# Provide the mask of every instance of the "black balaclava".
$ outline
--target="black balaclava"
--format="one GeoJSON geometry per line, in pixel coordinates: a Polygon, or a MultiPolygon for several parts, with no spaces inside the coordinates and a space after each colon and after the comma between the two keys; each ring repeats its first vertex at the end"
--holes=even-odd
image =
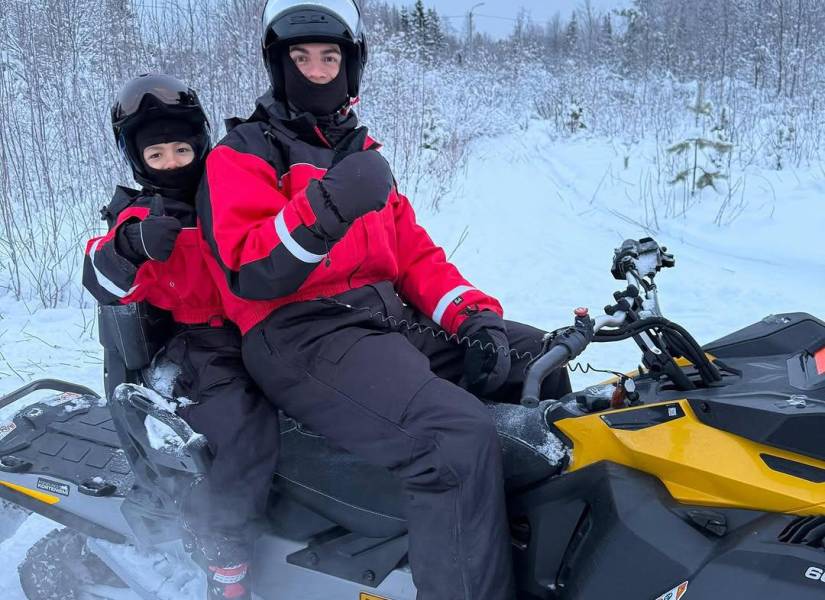
{"type": "MultiPolygon", "coordinates": [[[[342,64],[338,75],[332,80],[324,84],[314,83],[304,76],[289,55],[289,47],[285,46],[281,57],[284,77],[284,89],[287,101],[295,108],[300,111],[308,112],[317,117],[323,117],[339,112],[348,102],[348,84],[346,64],[342,64]]],[[[346,61],[346,56],[341,57],[346,61]]]]}
{"type": "Polygon", "coordinates": [[[203,171],[202,146],[207,142],[202,131],[195,124],[184,118],[162,118],[149,121],[139,125],[135,134],[134,141],[138,155],[138,159],[142,161],[148,176],[138,181],[151,188],[178,196],[190,197],[194,195],[203,171]],[[192,147],[194,155],[192,162],[185,166],[174,169],[160,170],[150,167],[143,158],[143,151],[148,147],[158,143],[186,142],[192,147]]]}

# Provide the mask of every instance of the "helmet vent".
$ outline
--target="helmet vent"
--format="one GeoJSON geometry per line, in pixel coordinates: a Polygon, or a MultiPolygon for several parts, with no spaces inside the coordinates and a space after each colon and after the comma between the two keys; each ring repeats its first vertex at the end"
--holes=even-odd
{"type": "Polygon", "coordinates": [[[329,22],[325,14],[319,13],[313,13],[311,14],[301,14],[291,15],[289,18],[289,24],[292,25],[306,24],[325,23],[329,22]]]}

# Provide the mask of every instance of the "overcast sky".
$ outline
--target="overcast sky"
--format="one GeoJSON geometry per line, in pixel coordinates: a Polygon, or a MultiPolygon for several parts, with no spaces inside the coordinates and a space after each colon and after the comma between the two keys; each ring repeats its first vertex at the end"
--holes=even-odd
{"type": "MultiPolygon", "coordinates": [[[[565,16],[583,5],[584,0],[485,0],[484,4],[474,10],[476,27],[497,37],[505,35],[512,29],[513,20],[522,6],[529,10],[534,20],[540,22],[548,21],[557,11],[565,16]]],[[[481,0],[423,0],[426,7],[435,7],[443,16],[452,17],[449,21],[457,31],[462,31],[465,26],[466,12],[481,0]]],[[[630,4],[630,0],[590,0],[594,9],[604,10],[630,4]]],[[[411,5],[415,0],[392,0],[399,5],[411,5]]]]}

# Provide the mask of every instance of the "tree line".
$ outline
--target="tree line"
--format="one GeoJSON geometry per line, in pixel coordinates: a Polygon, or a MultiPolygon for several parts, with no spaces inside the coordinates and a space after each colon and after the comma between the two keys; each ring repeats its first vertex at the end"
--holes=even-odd
{"type": "MultiPolygon", "coordinates": [[[[401,185],[418,202],[436,208],[465,163],[472,139],[526,127],[531,119],[549,120],[561,136],[578,132],[635,139],[651,134],[673,139],[675,125],[694,91],[685,92],[678,85],[705,81],[707,97],[719,105],[729,105],[727,135],[738,152],[777,152],[776,166],[812,157],[822,147],[821,100],[825,86],[822,65],[825,46],[825,12],[817,0],[635,0],[627,9],[605,13],[594,10],[586,1],[572,16],[537,23],[523,10],[504,39],[492,39],[463,19],[449,20],[420,0],[400,7],[381,0],[362,0],[371,51],[360,112],[384,144],[401,185]]],[[[96,216],[115,184],[130,180],[113,144],[108,111],[119,84],[146,71],[168,72],[194,85],[209,110],[216,139],[222,134],[222,118],[250,114],[255,99],[268,85],[259,54],[260,0],[3,0],[0,12],[0,289],[47,306],[85,302],[79,282],[81,243],[102,227],[96,216]]]]}

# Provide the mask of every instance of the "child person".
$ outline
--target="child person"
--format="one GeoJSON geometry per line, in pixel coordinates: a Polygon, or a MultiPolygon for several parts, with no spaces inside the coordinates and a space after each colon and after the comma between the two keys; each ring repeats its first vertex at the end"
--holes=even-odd
{"type": "Polygon", "coordinates": [[[209,473],[181,503],[184,522],[196,540],[196,558],[207,570],[208,598],[251,599],[248,571],[251,543],[247,527],[251,519],[264,510],[277,458],[279,431],[277,410],[262,396],[242,365],[239,330],[225,319],[221,299],[204,265],[194,198],[210,146],[208,121],[195,92],[174,77],[149,73],[125,82],[112,109],[112,124],[117,143],[142,190],[118,187],[110,204],[103,212],[113,225],[107,234],[88,241],[84,266],[84,285],[101,304],[122,304],[144,301],[171,313],[175,332],[165,347],[168,357],[182,368],[174,389],[176,396],[185,396],[193,402],[177,411],[196,431],[206,436],[213,459],[209,473]]]}

